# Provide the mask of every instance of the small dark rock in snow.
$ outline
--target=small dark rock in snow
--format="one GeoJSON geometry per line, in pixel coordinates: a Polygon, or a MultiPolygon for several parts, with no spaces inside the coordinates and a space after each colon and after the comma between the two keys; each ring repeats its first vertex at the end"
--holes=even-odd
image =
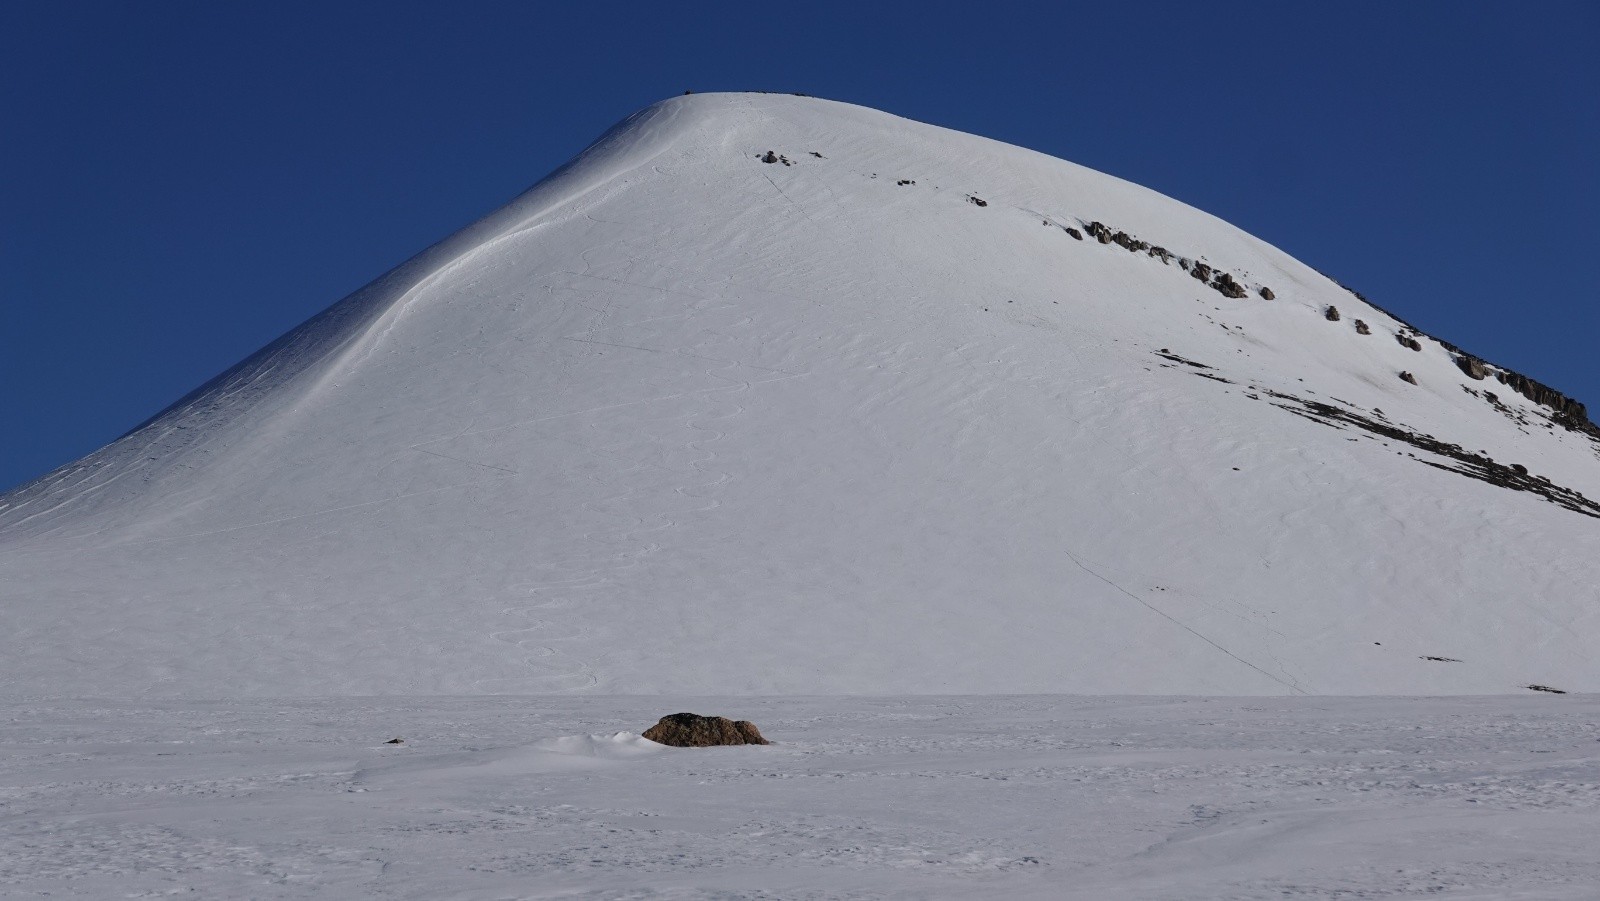
{"type": "Polygon", "coordinates": [[[1370,335],[1370,327],[1362,320],[1358,319],[1354,321],[1356,332],[1361,335],[1370,335]]]}
{"type": "Polygon", "coordinates": [[[969,195],[968,200],[975,205],[982,207],[987,207],[988,202],[980,198],[973,195],[969,195]]]}
{"type": "Polygon", "coordinates": [[[1554,688],[1549,686],[1537,684],[1531,684],[1525,687],[1532,690],[1558,694],[1563,694],[1567,693],[1566,691],[1554,688]]]}
{"type": "Polygon", "coordinates": [[[1212,268],[1208,265],[1203,263],[1195,262],[1190,272],[1193,277],[1203,282],[1209,282],[1212,272],[1212,268]]]}
{"type": "Polygon", "coordinates": [[[1064,227],[1064,231],[1069,235],[1075,239],[1081,241],[1083,240],[1083,235],[1078,229],[1071,227],[1064,227]]]}
{"type": "Polygon", "coordinates": [[[1269,301],[1275,299],[1275,293],[1269,288],[1264,286],[1259,289],[1259,293],[1262,298],[1269,301]]]}
{"type": "Polygon", "coordinates": [[[396,737],[384,743],[387,744],[394,745],[405,744],[404,739],[396,737]]]}
{"type": "Polygon", "coordinates": [[[1416,386],[1417,381],[1414,375],[1408,371],[1403,371],[1399,373],[1399,377],[1403,380],[1416,386]]]}
{"type": "Polygon", "coordinates": [[[1415,351],[1421,351],[1422,347],[1420,343],[1413,337],[1407,334],[1402,333],[1396,335],[1398,343],[1415,351]]]}
{"type": "Polygon", "coordinates": [[[658,723],[642,733],[642,737],[661,744],[677,747],[699,747],[748,744],[765,745],[771,743],[764,739],[755,725],[748,721],[734,721],[718,716],[707,717],[685,712],[663,717],[658,723]]]}
{"type": "Polygon", "coordinates": [[[779,162],[779,157],[773,150],[769,150],[760,158],[763,163],[771,164],[779,162]]]}
{"type": "Polygon", "coordinates": [[[1331,305],[1326,308],[1324,316],[1327,320],[1336,322],[1341,320],[1341,315],[1336,306],[1331,305]]]}
{"type": "Polygon", "coordinates": [[[1111,243],[1112,237],[1112,233],[1110,229],[1098,221],[1090,222],[1086,227],[1086,231],[1089,236],[1094,238],[1101,244],[1107,244],[1111,243]]]}

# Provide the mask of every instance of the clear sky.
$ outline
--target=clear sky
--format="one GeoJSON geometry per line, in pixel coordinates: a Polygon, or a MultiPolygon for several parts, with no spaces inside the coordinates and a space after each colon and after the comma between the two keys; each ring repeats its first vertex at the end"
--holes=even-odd
{"type": "Polygon", "coordinates": [[[801,92],[855,103],[1037,149],[1143,184],[1220,216],[1330,274],[1421,328],[1592,403],[1600,419],[1600,374],[1592,346],[1600,320],[1600,6],[1597,2],[1083,3],[627,3],[105,3],[16,0],[0,5],[0,491],[97,448],[314,313],[526,188],[632,110],[687,89],[801,92]]]}

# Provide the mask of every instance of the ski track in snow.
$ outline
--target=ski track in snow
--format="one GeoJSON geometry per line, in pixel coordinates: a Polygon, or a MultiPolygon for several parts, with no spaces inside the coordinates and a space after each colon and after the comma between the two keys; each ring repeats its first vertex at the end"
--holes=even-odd
{"type": "Polygon", "coordinates": [[[1600,714],[1595,697],[1311,699],[1005,697],[711,698],[375,698],[230,702],[22,701],[0,705],[0,896],[472,899],[529,898],[1028,898],[1264,901],[1279,898],[1588,899],[1600,879],[1592,838],[1600,829],[1600,714]],[[671,749],[638,739],[636,732],[679,708],[752,718],[776,744],[766,747],[671,749]]]}

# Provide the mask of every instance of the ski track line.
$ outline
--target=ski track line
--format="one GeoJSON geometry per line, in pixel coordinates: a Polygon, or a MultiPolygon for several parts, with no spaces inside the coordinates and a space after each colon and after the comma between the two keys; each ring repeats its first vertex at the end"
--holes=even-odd
{"type": "Polygon", "coordinates": [[[1307,693],[1296,684],[1274,675],[1266,670],[1235,654],[1211,639],[1096,572],[1084,564],[1075,554],[1064,548],[1063,551],[1081,570],[1106,584],[1153,612],[1168,620],[1226,655],[1302,696],[1307,693]]]}

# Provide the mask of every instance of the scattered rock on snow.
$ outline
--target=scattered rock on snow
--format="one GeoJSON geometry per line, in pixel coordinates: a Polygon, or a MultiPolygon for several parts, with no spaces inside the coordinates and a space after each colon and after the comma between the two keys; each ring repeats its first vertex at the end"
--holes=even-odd
{"type": "Polygon", "coordinates": [[[1401,371],[1398,376],[1403,380],[1416,386],[1417,381],[1414,375],[1408,371],[1401,371]]]}
{"type": "Polygon", "coordinates": [[[779,157],[774,151],[768,150],[761,158],[762,163],[773,164],[779,162],[779,157]]]}
{"type": "Polygon", "coordinates": [[[1399,333],[1396,337],[1398,342],[1403,346],[1407,347],[1414,351],[1421,351],[1422,345],[1415,338],[1408,334],[1404,333],[1399,333]]]}
{"type": "Polygon", "coordinates": [[[1336,322],[1341,320],[1341,315],[1336,306],[1330,305],[1326,309],[1324,315],[1327,320],[1336,322]]]}
{"type": "Polygon", "coordinates": [[[1357,319],[1354,322],[1356,332],[1361,335],[1371,335],[1370,327],[1363,320],[1357,319]]]}
{"type": "Polygon", "coordinates": [[[1078,229],[1071,227],[1063,226],[1064,231],[1069,235],[1075,239],[1081,241],[1083,240],[1083,234],[1078,229]]]}
{"type": "Polygon", "coordinates": [[[1525,687],[1532,690],[1558,694],[1563,694],[1568,693],[1565,691],[1548,686],[1539,684],[1530,684],[1525,687]]]}
{"type": "Polygon", "coordinates": [[[982,207],[987,207],[988,202],[974,195],[968,195],[968,200],[975,205],[982,207]]]}
{"type": "Polygon", "coordinates": [[[661,744],[677,747],[698,747],[753,744],[764,745],[771,743],[764,739],[755,725],[748,721],[734,721],[718,716],[702,716],[685,712],[663,717],[658,723],[642,733],[642,737],[661,744]]]}
{"type": "Polygon", "coordinates": [[[392,739],[385,742],[385,744],[394,745],[399,745],[405,743],[403,738],[396,737],[392,739]]]}
{"type": "Polygon", "coordinates": [[[1275,293],[1269,288],[1264,286],[1259,289],[1259,294],[1264,300],[1275,300],[1275,293]]]}
{"type": "Polygon", "coordinates": [[[1230,273],[1224,272],[1217,276],[1212,286],[1226,297],[1233,298],[1242,298],[1246,296],[1246,289],[1234,279],[1230,273]]]}
{"type": "Polygon", "coordinates": [[[1457,366],[1467,375],[1476,380],[1482,380],[1486,378],[1487,372],[1483,360],[1464,354],[1456,357],[1457,366]]]}

